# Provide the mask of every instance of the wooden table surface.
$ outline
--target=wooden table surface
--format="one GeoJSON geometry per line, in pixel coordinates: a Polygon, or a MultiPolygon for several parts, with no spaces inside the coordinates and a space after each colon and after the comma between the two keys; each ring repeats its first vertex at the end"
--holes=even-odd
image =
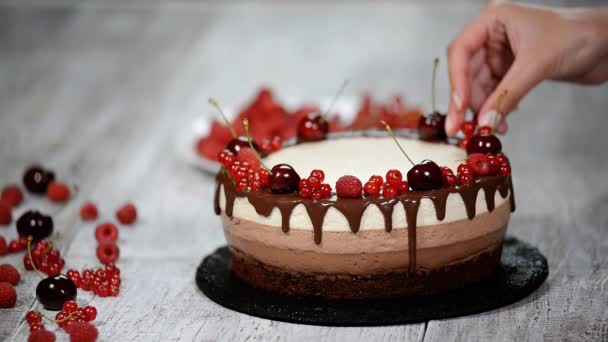
{"type": "MultiPolygon", "coordinates": [[[[606,140],[608,87],[584,87],[548,82],[532,92],[510,119],[511,131],[502,141],[512,161],[518,206],[508,232],[537,246],[549,258],[550,277],[537,292],[518,303],[488,313],[421,324],[367,328],[338,328],[297,325],[250,317],[221,307],[204,297],[194,283],[194,271],[203,257],[225,242],[219,221],[212,211],[213,178],[183,162],[175,151],[177,131],[197,117],[214,115],[205,102],[210,95],[225,103],[244,103],[263,83],[272,86],[280,96],[298,96],[308,100],[332,94],[345,77],[351,80],[347,95],[369,91],[382,97],[404,92],[412,102],[428,107],[431,59],[443,55],[448,42],[481,7],[481,2],[413,2],[304,4],[174,1],[53,1],[9,1],[0,4],[0,185],[20,181],[24,168],[37,161],[55,170],[60,179],[79,185],[78,194],[66,205],[54,205],[45,200],[29,196],[16,214],[33,207],[53,214],[59,236],[59,246],[70,267],[96,266],[94,224],[81,223],[78,213],[83,200],[97,201],[103,218],[112,220],[115,208],[128,200],[138,204],[140,218],[135,226],[120,229],[122,292],[118,298],[92,298],[99,312],[97,323],[103,341],[232,341],[253,340],[378,341],[401,340],[433,341],[492,340],[608,340],[608,144],[606,140]]],[[[39,306],[33,293],[38,280],[32,272],[23,272],[16,309],[0,310],[0,340],[24,341],[29,332],[23,314],[39,306]]],[[[441,104],[445,109],[448,87],[444,62],[438,81],[441,104]]],[[[0,257],[0,263],[13,263],[23,271],[21,255],[0,257]]],[[[16,233],[14,228],[0,228],[0,235],[13,239],[16,233]]],[[[78,297],[81,304],[92,299],[86,292],[78,297]]],[[[58,331],[60,342],[68,336],[58,331]]]]}

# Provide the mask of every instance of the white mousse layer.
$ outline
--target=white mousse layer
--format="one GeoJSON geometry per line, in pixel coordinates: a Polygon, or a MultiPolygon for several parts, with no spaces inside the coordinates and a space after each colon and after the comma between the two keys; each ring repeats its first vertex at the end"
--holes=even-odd
{"type": "MultiPolygon", "coordinates": [[[[405,178],[411,166],[390,137],[354,137],[328,140],[320,142],[296,145],[274,153],[265,159],[265,163],[270,167],[280,163],[286,163],[292,166],[302,178],[307,177],[314,168],[322,169],[325,173],[325,182],[331,185],[334,190],[336,181],[343,175],[355,175],[364,183],[373,175],[380,175],[384,178],[387,171],[391,169],[399,169],[405,178]]],[[[445,144],[429,143],[413,139],[399,138],[399,142],[415,163],[427,159],[433,160],[439,165],[445,165],[456,171],[457,166],[467,157],[465,151],[457,147],[445,144]]],[[[437,220],[434,206],[431,200],[422,198],[417,217],[417,227],[434,225],[467,219],[466,209],[460,194],[450,194],[447,200],[445,218],[441,221],[437,220]]],[[[246,197],[236,197],[232,216],[266,225],[281,227],[281,214],[276,207],[268,218],[258,214],[246,197]]],[[[385,229],[383,216],[378,207],[370,204],[365,211],[361,223],[361,230],[385,229]]],[[[336,209],[330,208],[326,214],[323,226],[323,231],[350,231],[347,219],[336,209]]],[[[303,205],[298,205],[293,210],[290,220],[291,229],[313,229],[309,215],[303,205]]],[[[400,203],[395,206],[393,213],[393,229],[407,228],[406,216],[404,206],[400,203]]],[[[477,197],[476,206],[477,215],[487,211],[484,190],[480,190],[477,197]]],[[[501,205],[510,197],[502,198],[497,191],[494,198],[496,207],[501,205]]],[[[220,190],[220,208],[225,211],[225,200],[224,189],[220,190]]]]}

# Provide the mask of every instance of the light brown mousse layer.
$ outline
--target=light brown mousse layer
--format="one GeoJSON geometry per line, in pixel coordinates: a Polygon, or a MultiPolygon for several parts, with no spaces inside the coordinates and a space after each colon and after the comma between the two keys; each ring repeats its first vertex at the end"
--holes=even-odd
{"type": "MultiPolygon", "coordinates": [[[[318,245],[313,242],[313,231],[293,228],[286,234],[278,227],[264,225],[235,217],[231,219],[223,215],[224,230],[229,246],[264,264],[289,272],[308,273],[366,275],[393,272],[405,272],[409,264],[408,233],[406,227],[395,227],[390,233],[383,230],[362,230],[357,233],[324,231],[322,243],[318,245]]],[[[470,261],[480,255],[500,248],[508,224],[510,213],[510,203],[506,202],[489,212],[478,215],[471,220],[467,219],[437,225],[417,227],[416,272],[422,272],[435,270],[448,266],[470,261]]]]}

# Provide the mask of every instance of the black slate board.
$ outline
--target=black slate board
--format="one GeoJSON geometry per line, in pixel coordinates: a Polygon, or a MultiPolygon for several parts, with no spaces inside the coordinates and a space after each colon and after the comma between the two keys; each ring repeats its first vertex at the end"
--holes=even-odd
{"type": "Polygon", "coordinates": [[[536,290],[548,276],[548,267],[546,258],[535,248],[515,238],[508,238],[504,241],[501,265],[489,280],[469,287],[438,295],[420,298],[408,298],[384,300],[328,300],[310,297],[286,296],[254,288],[241,281],[232,274],[230,266],[230,255],[227,247],[221,247],[203,260],[196,272],[196,283],[205,295],[218,304],[236,311],[258,317],[293,323],[329,326],[372,326],[424,322],[424,321],[476,314],[508,305],[522,299],[536,290]]]}

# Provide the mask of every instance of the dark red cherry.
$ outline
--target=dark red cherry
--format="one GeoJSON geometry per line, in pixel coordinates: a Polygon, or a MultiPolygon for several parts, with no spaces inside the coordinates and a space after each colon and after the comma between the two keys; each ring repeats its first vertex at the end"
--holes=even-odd
{"type": "Polygon", "coordinates": [[[492,134],[488,135],[474,135],[468,142],[466,146],[467,151],[468,155],[476,153],[487,154],[497,154],[501,153],[502,149],[502,145],[499,139],[495,135],[492,134]]]}
{"type": "Polygon", "coordinates": [[[435,162],[428,160],[423,160],[422,162],[415,165],[407,174],[407,180],[411,188],[415,191],[433,190],[442,188],[444,184],[443,181],[443,177],[441,169],[435,162]]]}
{"type": "Polygon", "coordinates": [[[39,282],[36,289],[36,296],[45,309],[49,310],[58,311],[62,309],[63,305],[66,301],[75,301],[77,294],[77,288],[72,280],[64,275],[63,274],[48,277],[39,282]]]}
{"type": "MultiPolygon", "coordinates": [[[[226,149],[229,150],[236,155],[238,155],[238,152],[243,148],[250,148],[247,137],[241,136],[238,137],[233,139],[227,144],[226,149]]],[[[260,151],[260,149],[256,142],[252,140],[252,144],[254,148],[256,151],[260,151]]]]}
{"type": "Polygon", "coordinates": [[[286,164],[276,164],[271,170],[271,175],[269,180],[270,188],[271,192],[275,194],[285,194],[294,192],[298,191],[300,177],[294,169],[290,165],[286,164]]]}
{"type": "Polygon", "coordinates": [[[446,116],[438,112],[433,112],[426,115],[420,117],[418,127],[418,131],[420,139],[428,141],[437,140],[445,140],[447,136],[445,129],[445,124],[446,116]]]}
{"type": "Polygon", "coordinates": [[[33,166],[28,168],[24,174],[23,179],[24,184],[27,190],[33,193],[40,194],[45,194],[49,183],[55,179],[54,173],[46,170],[39,166],[33,166]]]}
{"type": "Polygon", "coordinates": [[[297,134],[298,138],[298,142],[309,142],[323,140],[326,136],[329,130],[329,126],[327,121],[319,112],[309,114],[299,121],[297,134]]]}
{"type": "Polygon", "coordinates": [[[38,211],[27,211],[19,218],[16,225],[19,236],[24,237],[32,236],[33,240],[36,241],[43,239],[51,235],[53,231],[53,221],[51,217],[43,214],[38,211]]]}

